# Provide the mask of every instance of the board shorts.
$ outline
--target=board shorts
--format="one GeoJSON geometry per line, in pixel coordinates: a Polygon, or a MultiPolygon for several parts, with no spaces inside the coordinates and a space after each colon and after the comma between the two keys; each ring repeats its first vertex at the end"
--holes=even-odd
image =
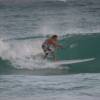
{"type": "Polygon", "coordinates": [[[43,52],[44,50],[45,55],[52,56],[54,54],[55,48],[52,46],[45,43],[42,45],[43,52]]]}

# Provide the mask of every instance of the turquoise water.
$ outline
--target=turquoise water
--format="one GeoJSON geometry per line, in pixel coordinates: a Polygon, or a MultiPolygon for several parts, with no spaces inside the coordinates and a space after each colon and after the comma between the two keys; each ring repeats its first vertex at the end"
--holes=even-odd
{"type": "Polygon", "coordinates": [[[100,1],[96,0],[85,0],[87,1],[81,0],[82,1],[76,0],[14,0],[16,1],[10,0],[0,0],[0,100],[54,100],[52,99],[59,100],[82,100],[86,99],[91,100],[99,100],[100,98],[99,93],[100,95],[100,80],[99,75],[100,77],[100,52],[99,54],[100,48],[100,1]],[[42,60],[43,52],[41,46],[42,42],[46,39],[53,34],[57,34],[59,37],[59,43],[65,47],[62,49],[56,49],[56,56],[58,60],[78,60],[82,59],[95,58],[91,61],[67,65],[60,65],[60,66],[52,64],[47,60],[42,60]]]}

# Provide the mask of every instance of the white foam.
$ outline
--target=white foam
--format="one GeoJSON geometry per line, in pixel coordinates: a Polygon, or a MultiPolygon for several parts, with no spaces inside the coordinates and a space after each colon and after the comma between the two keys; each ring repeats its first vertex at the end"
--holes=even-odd
{"type": "Polygon", "coordinates": [[[9,60],[14,66],[15,67],[18,69],[28,69],[33,70],[31,69],[50,68],[54,68],[54,66],[50,65],[47,60],[43,60],[42,53],[41,45],[42,41],[43,40],[37,40],[39,41],[35,40],[36,41],[32,40],[26,41],[25,40],[21,41],[17,41],[5,42],[1,40],[0,41],[0,57],[6,60],[9,60]]]}

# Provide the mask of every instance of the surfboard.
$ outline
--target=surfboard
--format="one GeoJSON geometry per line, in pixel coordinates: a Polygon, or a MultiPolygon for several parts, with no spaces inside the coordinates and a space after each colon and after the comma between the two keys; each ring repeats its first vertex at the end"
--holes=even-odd
{"type": "Polygon", "coordinates": [[[87,59],[83,59],[71,60],[65,60],[52,62],[52,64],[57,65],[67,65],[71,64],[80,63],[87,62],[95,60],[95,58],[89,58],[87,59]]]}

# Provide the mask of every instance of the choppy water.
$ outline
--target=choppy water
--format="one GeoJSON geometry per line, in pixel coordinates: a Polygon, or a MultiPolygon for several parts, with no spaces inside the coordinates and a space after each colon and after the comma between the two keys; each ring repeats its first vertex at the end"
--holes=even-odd
{"type": "Polygon", "coordinates": [[[54,99],[61,100],[80,100],[84,99],[95,100],[99,100],[100,88],[99,84],[100,80],[99,76],[100,70],[99,65],[100,67],[100,34],[99,36],[100,28],[100,0],[80,0],[82,1],[76,0],[13,0],[0,0],[0,100],[13,100],[11,99],[20,100],[50,100],[54,99]],[[53,34],[59,34],[59,42],[64,45],[64,49],[57,49],[56,53],[58,60],[70,60],[94,58],[93,61],[75,64],[69,65],[60,66],[50,65],[49,61],[44,61],[40,58],[43,54],[41,47],[41,43],[48,37],[53,34]]]}
{"type": "Polygon", "coordinates": [[[67,100],[65,99],[72,100],[82,100],[86,99],[91,100],[99,100],[100,98],[100,78],[99,76],[100,74],[76,74],[78,75],[73,74],[73,75],[54,76],[28,76],[18,75],[20,76],[12,75],[1,75],[0,78],[0,99],[3,100],[13,100],[11,99],[20,100],[53,100],[51,99],[60,100],[67,100]]]}

